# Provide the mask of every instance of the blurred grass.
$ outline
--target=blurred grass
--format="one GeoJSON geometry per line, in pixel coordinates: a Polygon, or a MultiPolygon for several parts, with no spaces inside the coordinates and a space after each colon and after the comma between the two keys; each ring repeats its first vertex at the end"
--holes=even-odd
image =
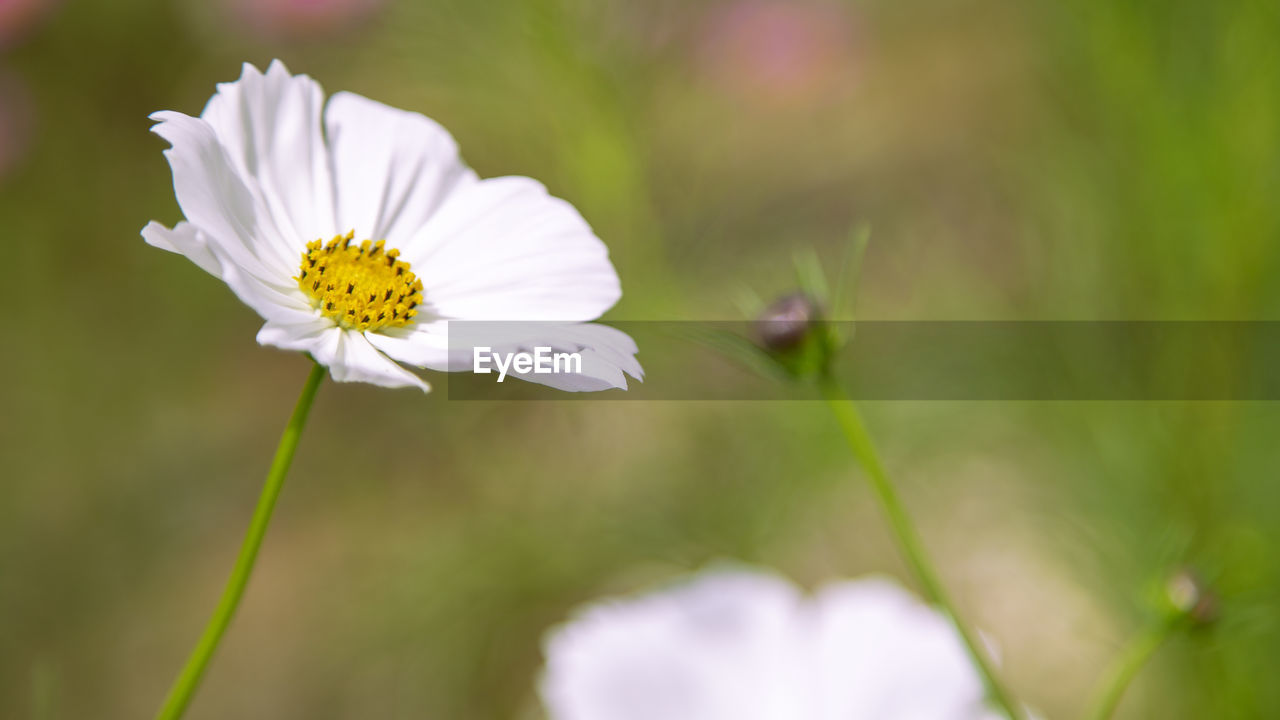
{"type": "MultiPolygon", "coordinates": [[[[739,288],[786,291],[793,248],[813,246],[833,263],[855,221],[874,226],[859,302],[863,318],[1275,319],[1280,293],[1280,10],[1270,2],[934,0],[837,5],[849,29],[811,94],[777,94],[706,69],[713,3],[570,1],[389,3],[370,19],[325,37],[281,40],[249,34],[215,3],[64,3],[0,60],[28,86],[37,123],[25,161],[0,179],[6,262],[0,300],[19,321],[1,342],[0,476],[0,718],[143,718],[155,708],[216,599],[306,362],[253,344],[258,320],[219,284],[179,258],[147,248],[136,234],[148,219],[178,219],[161,142],[146,132],[148,112],[169,107],[196,114],[217,82],[235,79],[240,62],[282,57],[292,70],[441,120],[482,175],[531,174],[576,204],[610,246],[627,292],[615,319],[732,318],[739,288]]],[[[905,575],[828,417],[809,404],[445,403],[441,397],[328,384],[323,389],[244,607],[189,717],[432,718],[535,717],[539,636],[577,604],[725,556],[772,564],[806,582],[875,570],[905,575]]],[[[1051,718],[1075,714],[1099,667],[1141,622],[1147,596],[1163,572],[1186,561],[1201,567],[1224,594],[1223,622],[1162,652],[1122,707],[1124,717],[1253,718],[1280,715],[1280,691],[1266,671],[1279,665],[1279,410],[1269,403],[894,403],[869,408],[873,428],[960,600],[1000,643],[1014,688],[1051,718]]],[[[728,58],[749,76],[752,58],[728,58]]]]}

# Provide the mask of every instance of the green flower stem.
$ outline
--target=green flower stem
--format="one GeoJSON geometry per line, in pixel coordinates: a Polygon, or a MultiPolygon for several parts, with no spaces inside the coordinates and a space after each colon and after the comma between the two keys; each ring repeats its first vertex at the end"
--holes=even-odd
{"type": "Polygon", "coordinates": [[[834,378],[828,376],[821,381],[822,394],[838,421],[855,456],[866,472],[876,496],[884,511],[898,543],[930,602],[942,609],[949,618],[963,642],[968,654],[983,680],[989,699],[1001,708],[1009,720],[1018,720],[1022,716],[1012,698],[999,681],[983,649],[956,610],[925,551],[921,539],[896,490],[887,475],[857,407],[834,378]]]}
{"type": "Polygon", "coordinates": [[[1094,720],[1107,720],[1112,717],[1130,683],[1154,654],[1164,643],[1182,624],[1186,616],[1180,613],[1172,613],[1154,622],[1145,630],[1131,640],[1106,677],[1107,677],[1088,717],[1094,720]]]}
{"type": "Polygon", "coordinates": [[[241,547],[240,552],[221,598],[199,641],[172,687],[156,720],[176,720],[182,716],[189,704],[209,663],[236,611],[245,590],[277,500],[318,388],[325,375],[325,367],[314,363],[279,443],[251,522],[241,547]]]}

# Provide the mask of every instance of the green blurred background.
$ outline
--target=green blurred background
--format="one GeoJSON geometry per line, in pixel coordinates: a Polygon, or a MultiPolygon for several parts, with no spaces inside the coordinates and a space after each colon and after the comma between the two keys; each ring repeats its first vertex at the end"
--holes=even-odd
{"type": "MultiPolygon", "coordinates": [[[[853,4],[591,0],[321,0],[117,2],[0,0],[0,300],[11,320],[0,347],[0,718],[146,718],[155,710],[217,599],[308,360],[255,345],[258,317],[186,260],[145,246],[137,233],[148,220],[178,221],[162,141],[146,132],[151,110],[199,111],[217,83],[277,56],[323,83],[427,114],[450,128],[481,175],[532,174],[578,207],[610,246],[626,292],[611,319],[732,319],[742,287],[767,295],[790,288],[792,251],[810,246],[834,263],[854,222],[875,227],[858,301],[863,318],[1280,320],[1280,6],[1271,1],[1135,0],[867,0],[853,4]]],[[[776,567],[803,583],[880,571],[911,582],[827,411],[819,403],[466,403],[361,385],[322,388],[247,598],[188,717],[536,719],[540,636],[577,605],[729,557],[776,567]]],[[[1164,575],[1184,562],[1197,566],[1222,594],[1221,622],[1169,644],[1135,684],[1120,713],[1127,718],[1280,718],[1279,407],[1265,403],[898,403],[869,405],[870,424],[961,606],[994,638],[1013,689],[1048,718],[1077,716],[1108,658],[1150,617],[1151,596],[1164,575]]]]}

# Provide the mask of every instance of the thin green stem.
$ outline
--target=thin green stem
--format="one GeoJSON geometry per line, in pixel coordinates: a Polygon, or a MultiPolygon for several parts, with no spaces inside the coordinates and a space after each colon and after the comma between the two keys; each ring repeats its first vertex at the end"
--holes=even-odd
{"type": "Polygon", "coordinates": [[[942,610],[949,618],[961,639],[973,664],[983,679],[989,699],[1001,708],[1009,720],[1019,720],[1021,715],[1012,697],[1000,682],[986,654],[973,633],[961,618],[924,549],[921,539],[895,488],[888,477],[857,407],[834,378],[826,377],[821,382],[822,394],[836,417],[856,458],[866,471],[875,494],[885,513],[901,549],[921,585],[928,600],[942,610]]]}
{"type": "Polygon", "coordinates": [[[1111,669],[1093,706],[1093,711],[1087,716],[1093,720],[1107,720],[1111,718],[1131,682],[1154,654],[1180,625],[1185,616],[1181,614],[1172,614],[1155,622],[1131,640],[1111,669]]]}
{"type": "Polygon", "coordinates": [[[180,674],[172,686],[156,720],[176,720],[183,715],[200,683],[206,669],[237,609],[248,582],[280,492],[318,388],[326,371],[318,364],[314,364],[279,442],[273,461],[235,564],[221,598],[201,637],[180,674]]]}

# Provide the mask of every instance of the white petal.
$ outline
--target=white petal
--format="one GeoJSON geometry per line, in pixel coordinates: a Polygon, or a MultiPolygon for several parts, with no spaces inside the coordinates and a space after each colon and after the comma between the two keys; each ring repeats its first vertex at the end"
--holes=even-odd
{"type": "Polygon", "coordinates": [[[448,342],[447,321],[435,321],[428,323],[422,323],[404,328],[398,328],[366,333],[368,341],[391,358],[418,367],[444,371],[457,371],[469,369],[472,361],[470,348],[451,349],[448,342]]]}
{"type": "Polygon", "coordinates": [[[707,574],[687,584],[642,598],[601,603],[550,635],[546,644],[547,668],[539,690],[553,720],[792,720],[809,717],[797,704],[799,691],[794,636],[799,594],[789,583],[765,574],[726,572],[707,574]]]}
{"type": "Polygon", "coordinates": [[[246,186],[233,167],[211,126],[202,120],[171,111],[156,112],[150,117],[159,123],[151,129],[173,146],[164,153],[172,169],[176,199],[186,219],[204,235],[206,247],[217,256],[226,258],[246,272],[265,282],[284,284],[297,267],[297,260],[286,266],[261,238],[263,234],[259,209],[261,203],[246,186]]]}
{"type": "Polygon", "coordinates": [[[401,248],[420,229],[455,188],[476,181],[475,174],[462,164],[455,141],[443,127],[422,115],[393,108],[352,93],[340,92],[332,97],[325,111],[325,124],[336,182],[336,208],[339,231],[355,230],[357,238],[386,239],[389,246],[401,248]]]}
{"type": "Polygon", "coordinates": [[[221,278],[221,265],[208,247],[208,239],[193,225],[187,222],[179,222],[172,230],[159,223],[152,221],[140,232],[147,243],[155,247],[185,256],[199,267],[214,276],[221,278]]]}
{"type": "MultiPolygon", "coordinates": [[[[231,256],[223,245],[210,242],[210,237],[191,223],[181,222],[172,230],[152,221],[142,231],[144,240],[155,247],[182,254],[206,271],[222,279],[242,301],[268,320],[288,324],[315,322],[315,314],[296,288],[281,289],[277,286],[263,282],[258,275],[248,270],[231,256]]],[[[261,266],[250,256],[244,263],[261,270],[261,266]]]]}
{"type": "MultiPolygon", "coordinates": [[[[614,327],[593,323],[564,325],[551,335],[556,342],[550,343],[555,347],[577,347],[596,355],[603,362],[615,367],[638,380],[643,380],[644,376],[643,368],[635,358],[638,348],[634,340],[624,332],[614,327]]],[[[621,387],[626,390],[625,379],[621,387]]]]}
{"type": "Polygon", "coordinates": [[[292,76],[281,62],[276,59],[264,74],[246,62],[239,81],[219,84],[217,93],[212,97],[200,117],[212,127],[245,185],[264,203],[262,239],[284,264],[296,269],[303,246],[311,240],[328,239],[338,232],[333,209],[333,182],[330,172],[328,154],[320,128],[324,96],[319,85],[306,75],[292,76]]]}
{"type": "MultiPolygon", "coordinates": [[[[510,372],[509,376],[571,392],[587,392],[615,389],[627,390],[628,386],[624,372],[642,380],[643,371],[634,357],[635,345],[631,338],[621,331],[602,325],[585,324],[562,326],[517,348],[528,353],[537,347],[550,347],[553,352],[578,353],[581,357],[581,372],[564,372],[548,374],[510,372]]],[[[502,351],[511,351],[504,347],[502,351]]]]}
{"type": "Polygon", "coordinates": [[[548,320],[575,322],[595,319],[620,298],[619,282],[604,245],[572,206],[549,195],[541,184],[528,178],[510,177],[484,180],[457,188],[401,252],[424,284],[425,309],[443,318],[471,320],[548,320]]]}
{"type": "Polygon", "coordinates": [[[912,720],[920,717],[941,720],[977,720],[985,716],[984,689],[948,619],[895,584],[882,578],[830,584],[815,597],[816,678],[826,720],[912,720]]]}
{"type": "Polygon", "coordinates": [[[283,291],[262,282],[220,256],[219,260],[222,266],[222,278],[240,300],[253,309],[268,322],[291,325],[309,322],[315,319],[316,313],[302,298],[300,291],[283,291]]]}
{"type": "Polygon", "coordinates": [[[309,351],[317,362],[328,367],[334,380],[341,382],[366,382],[385,387],[417,387],[426,392],[430,390],[429,385],[417,376],[403,368],[371,346],[363,334],[355,331],[340,331],[336,333],[321,333],[322,342],[309,351]]]}
{"type": "Polygon", "coordinates": [[[259,331],[256,338],[259,344],[272,346],[287,350],[307,352],[312,352],[323,345],[327,334],[344,332],[328,318],[314,318],[305,321],[290,323],[268,321],[259,331]]]}

